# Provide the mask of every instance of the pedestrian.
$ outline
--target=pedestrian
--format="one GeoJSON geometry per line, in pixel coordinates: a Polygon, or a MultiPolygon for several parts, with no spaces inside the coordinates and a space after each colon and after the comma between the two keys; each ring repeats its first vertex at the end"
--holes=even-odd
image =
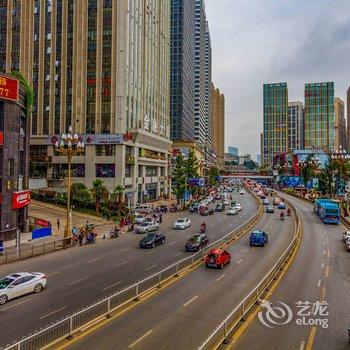
{"type": "Polygon", "coordinates": [[[0,255],[3,255],[4,247],[3,240],[0,240],[0,255]]]}
{"type": "Polygon", "coordinates": [[[57,218],[57,229],[60,230],[60,220],[61,219],[57,218]]]}
{"type": "Polygon", "coordinates": [[[80,246],[82,246],[83,240],[84,235],[83,234],[82,230],[81,230],[78,236],[78,238],[80,246]]]}
{"type": "Polygon", "coordinates": [[[72,232],[72,233],[74,237],[77,233],[77,228],[74,226],[73,225],[72,232]]]}

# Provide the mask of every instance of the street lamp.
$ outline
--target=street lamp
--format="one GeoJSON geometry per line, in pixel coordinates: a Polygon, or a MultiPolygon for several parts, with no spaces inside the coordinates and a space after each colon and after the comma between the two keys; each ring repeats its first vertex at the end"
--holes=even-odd
{"type": "Polygon", "coordinates": [[[85,148],[84,142],[79,142],[79,137],[75,132],[73,135],[72,127],[70,126],[67,134],[63,133],[60,137],[60,141],[57,140],[55,144],[55,150],[59,153],[67,157],[68,169],[67,197],[67,213],[66,226],[64,234],[64,243],[66,242],[66,238],[70,236],[71,233],[70,224],[71,215],[70,210],[71,209],[70,204],[70,198],[71,176],[71,163],[73,156],[77,155],[84,152],[84,146],[85,148]]]}

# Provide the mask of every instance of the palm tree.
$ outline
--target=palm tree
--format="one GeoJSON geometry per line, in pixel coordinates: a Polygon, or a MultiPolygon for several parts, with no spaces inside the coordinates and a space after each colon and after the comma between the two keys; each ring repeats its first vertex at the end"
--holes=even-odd
{"type": "Polygon", "coordinates": [[[90,190],[94,199],[95,199],[95,204],[96,212],[99,213],[100,205],[102,200],[104,200],[108,199],[109,195],[109,192],[105,186],[103,181],[100,179],[94,179],[92,183],[92,187],[90,190]]]}
{"type": "Polygon", "coordinates": [[[114,190],[113,192],[116,196],[117,200],[118,203],[122,202],[123,194],[125,190],[125,187],[120,185],[117,185],[114,190]]]}

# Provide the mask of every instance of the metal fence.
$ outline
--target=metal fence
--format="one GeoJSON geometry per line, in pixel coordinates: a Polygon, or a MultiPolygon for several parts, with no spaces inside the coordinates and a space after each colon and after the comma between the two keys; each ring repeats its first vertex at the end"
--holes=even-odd
{"type": "Polygon", "coordinates": [[[229,336],[236,327],[245,317],[250,310],[258,301],[261,295],[266,291],[268,287],[278,274],[284,267],[290,259],[294,252],[300,241],[302,232],[301,227],[301,222],[295,208],[288,200],[287,202],[293,213],[296,222],[294,234],[292,241],[273,267],[264,277],[254,289],[233,309],[201,345],[198,350],[217,349],[223,342],[227,342],[229,336]]]}
{"type": "Polygon", "coordinates": [[[214,247],[222,246],[230,243],[249,230],[261,217],[263,213],[263,208],[260,201],[254,192],[253,194],[259,205],[259,209],[253,216],[240,226],[233,231],[222,238],[210,244],[204,249],[161,270],[125,288],[120,291],[94,303],[89,306],[46,327],[33,333],[19,341],[6,346],[5,349],[18,350],[30,350],[39,349],[66,338],[71,339],[73,335],[91,322],[98,320],[100,318],[109,317],[110,313],[129,302],[139,300],[143,293],[148,292],[155,288],[159,287],[167,280],[177,277],[186,270],[192,268],[201,262],[208,252],[214,247]]]}

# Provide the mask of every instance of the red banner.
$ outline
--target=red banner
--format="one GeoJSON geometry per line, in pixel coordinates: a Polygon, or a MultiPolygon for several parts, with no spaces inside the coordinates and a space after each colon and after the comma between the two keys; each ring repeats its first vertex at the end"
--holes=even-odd
{"type": "Polygon", "coordinates": [[[0,99],[5,99],[13,101],[18,101],[19,97],[19,83],[17,79],[7,77],[7,76],[0,75],[0,99]]]}
{"type": "Polygon", "coordinates": [[[23,191],[13,192],[12,203],[12,208],[14,209],[18,209],[27,206],[30,202],[30,191],[26,190],[23,191]]]}

